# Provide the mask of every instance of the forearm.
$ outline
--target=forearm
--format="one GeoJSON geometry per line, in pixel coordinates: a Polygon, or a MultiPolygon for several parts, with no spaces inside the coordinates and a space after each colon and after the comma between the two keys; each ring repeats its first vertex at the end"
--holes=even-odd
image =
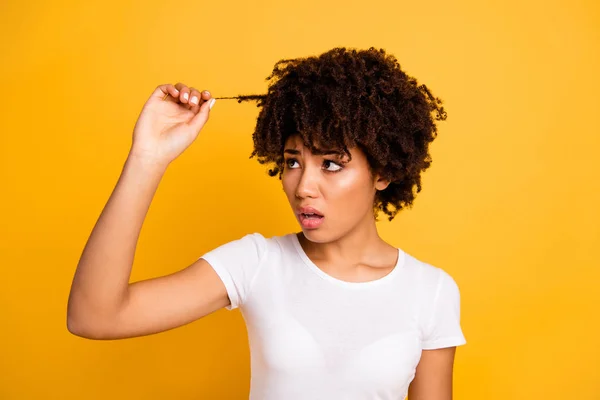
{"type": "Polygon", "coordinates": [[[81,256],[73,280],[68,307],[68,318],[70,322],[82,323],[86,317],[96,322],[115,314],[126,297],[137,244],[142,226],[155,193],[166,169],[164,165],[152,162],[143,158],[130,155],[125,162],[121,175],[111,195],[94,227],[81,256]]]}

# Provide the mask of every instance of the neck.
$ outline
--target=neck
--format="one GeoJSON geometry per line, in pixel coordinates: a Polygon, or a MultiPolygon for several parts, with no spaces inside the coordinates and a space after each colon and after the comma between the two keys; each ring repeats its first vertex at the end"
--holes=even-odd
{"type": "Polygon", "coordinates": [[[298,233],[298,238],[305,252],[314,260],[318,260],[328,263],[340,265],[354,266],[364,264],[369,265],[378,264],[384,254],[383,249],[391,246],[381,239],[378,233],[374,218],[366,218],[364,221],[358,224],[352,229],[336,239],[326,242],[313,242],[307,239],[302,232],[298,233]]]}

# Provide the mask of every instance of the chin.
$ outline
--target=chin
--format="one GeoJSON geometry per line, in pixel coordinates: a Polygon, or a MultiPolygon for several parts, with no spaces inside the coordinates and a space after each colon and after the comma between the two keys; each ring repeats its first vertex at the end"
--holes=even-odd
{"type": "Polygon", "coordinates": [[[326,230],[322,229],[305,229],[301,227],[304,237],[311,242],[316,243],[327,243],[331,242],[335,239],[331,233],[326,230]]]}
{"type": "Polygon", "coordinates": [[[306,239],[312,242],[322,242],[323,232],[319,232],[318,230],[312,229],[307,229],[300,227],[303,234],[306,239]]]}

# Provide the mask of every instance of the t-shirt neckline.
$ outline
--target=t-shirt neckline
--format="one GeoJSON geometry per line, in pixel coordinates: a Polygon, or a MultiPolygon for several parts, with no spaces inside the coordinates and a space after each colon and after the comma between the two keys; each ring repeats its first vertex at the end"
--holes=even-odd
{"type": "Polygon", "coordinates": [[[354,282],[346,281],[333,277],[322,270],[317,266],[312,261],[305,252],[300,243],[296,233],[290,233],[294,247],[302,260],[307,267],[323,279],[332,283],[349,288],[366,288],[380,285],[393,279],[399,272],[404,264],[405,258],[405,253],[399,248],[397,248],[398,252],[398,256],[396,264],[390,272],[382,277],[374,280],[362,282],[354,282]]]}

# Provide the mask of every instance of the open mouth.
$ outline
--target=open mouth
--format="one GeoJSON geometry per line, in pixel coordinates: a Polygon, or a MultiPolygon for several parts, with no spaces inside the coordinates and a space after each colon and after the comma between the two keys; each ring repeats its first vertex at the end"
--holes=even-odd
{"type": "Polygon", "coordinates": [[[315,229],[322,225],[324,220],[324,216],[318,214],[310,213],[299,213],[299,221],[303,228],[310,229],[315,229]]]}
{"type": "Polygon", "coordinates": [[[319,219],[323,218],[323,216],[315,213],[301,213],[300,215],[305,218],[308,219],[319,219]]]}

